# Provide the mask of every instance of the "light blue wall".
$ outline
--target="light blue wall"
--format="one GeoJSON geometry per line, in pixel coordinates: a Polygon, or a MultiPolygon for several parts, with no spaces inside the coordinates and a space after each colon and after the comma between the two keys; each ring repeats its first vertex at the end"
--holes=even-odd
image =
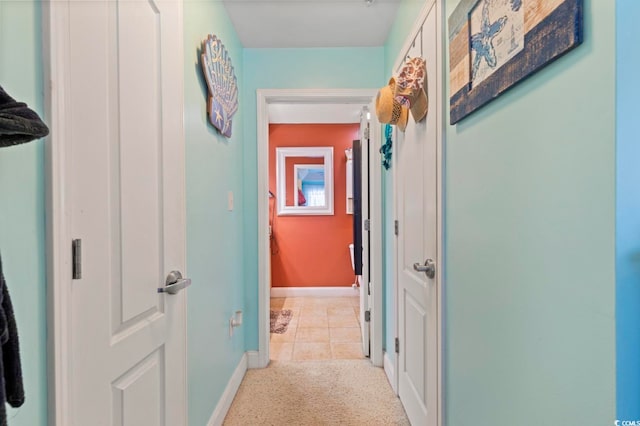
{"type": "Polygon", "coordinates": [[[425,3],[425,0],[401,0],[398,7],[397,13],[384,46],[385,56],[385,79],[388,80],[392,75],[392,68],[409,34],[420,14],[421,10],[425,3]]]}
{"type": "MultiPolygon", "coordinates": [[[[445,413],[447,425],[537,426],[542,425],[609,425],[615,418],[615,99],[615,3],[607,1],[585,0],[585,44],[454,126],[448,126],[446,134],[446,187],[445,244],[446,280],[445,413]]],[[[459,0],[447,0],[446,17],[451,14],[459,0]]]]}
{"type": "Polygon", "coordinates": [[[617,285],[616,308],[617,334],[617,418],[621,420],[640,420],[640,244],[640,142],[638,127],[638,100],[640,96],[640,87],[638,83],[638,69],[640,69],[640,55],[636,44],[640,37],[640,27],[637,22],[640,15],[640,4],[636,1],[627,0],[616,2],[617,35],[617,142],[616,147],[617,159],[616,246],[616,271],[617,285]]]}
{"type": "MultiPolygon", "coordinates": [[[[393,223],[395,219],[393,208],[393,202],[394,186],[392,169],[383,170],[382,176],[383,182],[383,273],[385,278],[384,287],[384,348],[390,358],[395,358],[394,344],[394,340],[396,336],[394,308],[395,304],[395,294],[394,290],[395,272],[393,265],[395,260],[394,245],[395,236],[393,223]]],[[[386,83],[393,74],[393,66],[415,22],[419,15],[424,4],[423,0],[402,0],[399,5],[397,13],[384,47],[385,58],[384,71],[384,83],[386,83]]],[[[394,125],[394,135],[397,130],[394,125]]]]}
{"type": "MultiPolygon", "coordinates": [[[[47,424],[46,321],[45,211],[44,190],[44,141],[35,141],[27,144],[0,149],[0,249],[2,254],[3,268],[17,319],[26,397],[26,402],[20,409],[8,411],[9,423],[13,426],[43,426],[47,424]]],[[[41,32],[40,21],[41,9],[38,1],[0,1],[0,83],[11,96],[26,103],[43,117],[43,70],[41,56],[41,32]]]]}
{"type": "Polygon", "coordinates": [[[244,202],[245,206],[244,237],[244,260],[246,293],[245,297],[246,315],[246,350],[258,350],[258,289],[257,189],[257,133],[256,90],[272,88],[375,88],[380,86],[383,79],[382,71],[384,66],[383,47],[378,48],[329,48],[307,49],[245,49],[244,54],[243,102],[245,108],[244,173],[244,202]]]}
{"type": "Polygon", "coordinates": [[[188,292],[188,356],[189,424],[199,426],[207,423],[244,351],[244,334],[249,324],[235,329],[234,337],[229,337],[229,319],[235,310],[244,309],[243,238],[243,168],[242,156],[245,143],[243,121],[249,107],[241,102],[233,123],[233,134],[231,139],[224,138],[207,122],[206,109],[207,90],[198,59],[202,41],[209,34],[217,35],[229,51],[241,91],[242,90],[243,62],[242,47],[221,2],[186,0],[184,6],[185,86],[185,122],[187,177],[187,269],[193,283],[188,292]],[[227,211],[228,190],[234,193],[234,211],[227,211]]]}

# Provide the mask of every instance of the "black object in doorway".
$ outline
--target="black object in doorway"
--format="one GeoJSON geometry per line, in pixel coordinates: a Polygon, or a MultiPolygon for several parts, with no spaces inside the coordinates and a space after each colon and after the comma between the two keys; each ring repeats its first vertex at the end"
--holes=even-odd
{"type": "Polygon", "coordinates": [[[353,171],[352,175],[353,183],[353,233],[354,255],[354,267],[355,275],[359,276],[362,275],[363,264],[362,263],[362,175],[362,145],[360,140],[354,140],[352,147],[353,171]]]}

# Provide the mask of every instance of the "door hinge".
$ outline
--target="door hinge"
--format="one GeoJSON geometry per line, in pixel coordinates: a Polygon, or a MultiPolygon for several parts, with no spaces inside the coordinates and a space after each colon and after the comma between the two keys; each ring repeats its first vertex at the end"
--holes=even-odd
{"type": "Polygon", "coordinates": [[[370,219],[365,219],[364,222],[364,230],[369,232],[370,230],[370,219]]]}
{"type": "Polygon", "coordinates": [[[394,232],[396,236],[399,235],[399,222],[400,221],[396,220],[394,222],[394,232]]]}
{"type": "Polygon", "coordinates": [[[82,279],[82,266],[81,243],[81,239],[72,239],[72,279],[82,279]]]}
{"type": "Polygon", "coordinates": [[[370,138],[370,131],[369,124],[368,122],[364,130],[364,139],[367,140],[370,138]]]}
{"type": "Polygon", "coordinates": [[[368,310],[364,312],[364,318],[365,322],[370,322],[371,318],[371,312],[372,311],[368,310]]]}
{"type": "Polygon", "coordinates": [[[395,352],[399,354],[400,350],[400,347],[399,338],[395,338],[395,352]]]}

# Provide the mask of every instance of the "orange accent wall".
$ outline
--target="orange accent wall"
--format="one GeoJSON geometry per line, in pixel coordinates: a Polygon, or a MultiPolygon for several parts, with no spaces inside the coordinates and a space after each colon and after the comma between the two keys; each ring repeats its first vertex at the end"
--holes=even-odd
{"type": "Polygon", "coordinates": [[[334,216],[277,216],[274,198],[270,198],[270,223],[272,227],[271,255],[271,282],[273,287],[301,287],[350,286],[355,280],[350,258],[349,246],[353,238],[353,215],[346,213],[346,159],[344,151],[351,147],[353,139],[359,139],[359,124],[270,124],[269,129],[269,188],[276,195],[275,154],[276,147],[321,146],[334,146],[333,166],[334,172],[334,216]]]}

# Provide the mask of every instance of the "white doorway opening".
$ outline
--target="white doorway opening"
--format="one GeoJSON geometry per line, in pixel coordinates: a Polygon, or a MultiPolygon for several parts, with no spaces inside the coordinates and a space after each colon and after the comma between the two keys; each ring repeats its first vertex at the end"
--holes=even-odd
{"type": "MultiPolygon", "coordinates": [[[[289,104],[320,107],[335,104],[345,104],[371,106],[377,93],[377,89],[258,89],[257,94],[257,123],[258,133],[257,137],[258,231],[258,245],[259,323],[259,347],[257,353],[249,353],[249,368],[265,368],[269,362],[270,311],[271,275],[270,267],[269,208],[269,106],[276,104],[289,104]]],[[[371,203],[370,219],[371,257],[370,292],[369,303],[371,311],[370,321],[371,335],[370,360],[376,366],[383,366],[382,335],[382,212],[381,199],[382,195],[381,172],[380,167],[372,167],[370,179],[371,203]]],[[[380,142],[380,126],[372,126],[370,140],[377,146],[380,142]]]]}

